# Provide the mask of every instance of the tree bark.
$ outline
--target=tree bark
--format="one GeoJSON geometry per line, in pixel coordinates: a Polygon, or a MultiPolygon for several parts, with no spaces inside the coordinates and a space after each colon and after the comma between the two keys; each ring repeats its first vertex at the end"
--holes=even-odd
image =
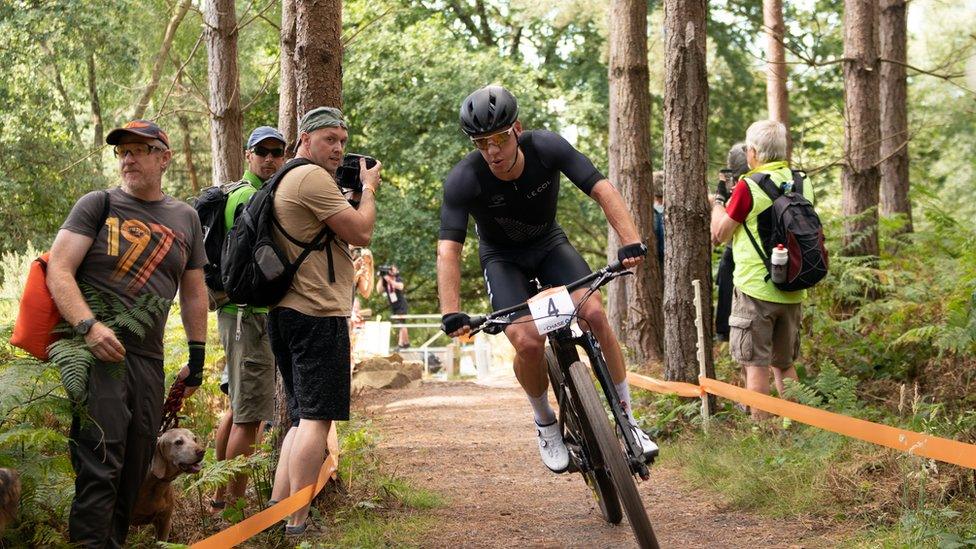
{"type": "Polygon", "coordinates": [[[880,155],[882,161],[880,166],[881,192],[880,196],[881,214],[885,216],[904,215],[907,221],[901,232],[913,232],[912,212],[909,197],[909,165],[908,144],[909,138],[907,108],[907,84],[905,64],[907,60],[907,33],[906,0],[882,0],[880,18],[880,57],[891,62],[882,61],[880,68],[880,94],[881,140],[880,155]]]}
{"type": "Polygon", "coordinates": [[[785,35],[785,26],[782,9],[782,0],[763,0],[763,9],[764,31],[766,35],[767,81],[766,89],[767,105],[770,119],[781,122],[787,129],[788,142],[787,157],[791,157],[792,143],[789,132],[789,109],[787,85],[788,68],[785,61],[785,47],[783,42],[785,35]]]}
{"type": "Polygon", "coordinates": [[[93,136],[93,149],[98,149],[104,145],[104,133],[102,116],[100,102],[97,87],[97,73],[94,52],[90,52],[87,60],[88,70],[88,84],[90,97],[92,121],[94,129],[93,136]]]}
{"type": "Polygon", "coordinates": [[[207,0],[205,4],[205,35],[208,53],[210,128],[213,184],[217,185],[239,179],[243,172],[243,120],[240,101],[240,91],[238,67],[237,24],[234,0],[207,0]]]}
{"type": "Polygon", "coordinates": [[[139,119],[143,117],[150,101],[157,87],[177,30],[189,9],[191,4],[191,0],[180,0],[176,6],[164,33],[163,40],[155,59],[149,82],[137,102],[133,113],[132,118],[139,119]]]}
{"type": "Polygon", "coordinates": [[[880,60],[877,45],[878,0],[846,0],[844,19],[844,54],[843,69],[845,89],[845,164],[842,174],[842,209],[845,216],[843,254],[853,256],[878,256],[878,225],[880,129],[879,84],[880,60]]]}
{"type": "Polygon", "coordinates": [[[282,0],[282,14],[280,36],[280,73],[278,129],[286,139],[289,145],[294,144],[297,137],[297,126],[295,70],[296,18],[296,9],[295,0],[282,0]]]}
{"type": "Polygon", "coordinates": [[[177,117],[181,129],[183,153],[194,196],[200,193],[200,189],[199,176],[193,159],[192,148],[191,126],[188,118],[184,113],[179,113],[177,117]]]}
{"type": "Polygon", "coordinates": [[[708,91],[706,75],[706,25],[707,9],[705,0],[664,0],[665,54],[664,125],[665,217],[664,316],[669,320],[665,325],[665,377],[670,380],[695,381],[698,374],[694,292],[692,281],[698,278],[705,289],[702,306],[706,344],[705,355],[707,376],[715,376],[711,349],[712,333],[711,278],[709,219],[709,207],[705,182],[707,166],[706,140],[708,91]]]}
{"type": "MultiPolygon", "coordinates": [[[[631,359],[641,368],[650,360],[660,362],[663,357],[663,318],[662,313],[663,281],[656,251],[656,239],[653,228],[653,202],[654,192],[651,163],[649,74],[647,52],[647,3],[642,0],[612,0],[610,8],[610,39],[609,84],[610,92],[609,151],[610,179],[618,188],[651,252],[633,277],[628,277],[608,286],[608,315],[631,359]]],[[[621,242],[615,230],[610,226],[607,253],[609,261],[614,261],[621,242]]]]}
{"type": "Polygon", "coordinates": [[[341,23],[342,5],[341,0],[306,0],[296,3],[296,34],[295,61],[297,97],[297,113],[300,117],[310,110],[320,106],[342,107],[342,69],[343,49],[341,41],[341,23]]]}

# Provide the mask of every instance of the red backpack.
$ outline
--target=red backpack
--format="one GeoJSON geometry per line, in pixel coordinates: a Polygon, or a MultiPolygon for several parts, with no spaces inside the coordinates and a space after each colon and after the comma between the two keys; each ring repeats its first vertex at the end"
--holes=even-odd
{"type": "MultiPolygon", "coordinates": [[[[49,359],[48,347],[59,339],[60,335],[54,333],[55,327],[61,322],[62,318],[47,287],[46,272],[50,256],[49,250],[32,262],[30,268],[10,341],[11,345],[22,349],[44,362],[49,359]]],[[[104,191],[104,206],[100,222],[96,227],[96,232],[100,231],[108,217],[110,205],[109,193],[104,191]]]]}

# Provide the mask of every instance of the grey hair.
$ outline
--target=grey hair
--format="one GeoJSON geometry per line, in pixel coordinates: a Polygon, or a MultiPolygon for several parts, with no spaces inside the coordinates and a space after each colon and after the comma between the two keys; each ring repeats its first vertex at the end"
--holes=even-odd
{"type": "Polygon", "coordinates": [[[744,142],[740,142],[733,145],[728,152],[727,157],[727,163],[726,167],[733,172],[734,179],[738,179],[743,174],[749,171],[747,159],[747,147],[744,142]]]}
{"type": "Polygon", "coordinates": [[[787,132],[785,127],[782,123],[772,120],[762,120],[753,123],[746,131],[746,147],[755,150],[757,162],[763,164],[774,161],[787,160],[787,132]]]}
{"type": "Polygon", "coordinates": [[[652,178],[654,189],[654,194],[655,198],[663,198],[664,194],[664,184],[665,180],[664,171],[659,170],[652,173],[652,178]]]}

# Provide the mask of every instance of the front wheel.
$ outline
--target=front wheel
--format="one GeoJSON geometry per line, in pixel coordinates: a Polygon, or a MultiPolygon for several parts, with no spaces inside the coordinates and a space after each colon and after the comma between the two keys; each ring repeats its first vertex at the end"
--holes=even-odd
{"type": "Polygon", "coordinates": [[[602,457],[602,461],[616,489],[617,494],[633,530],[636,539],[640,547],[657,549],[659,547],[636,486],[633,476],[625,458],[625,452],[611,429],[607,413],[597,394],[588,368],[581,362],[574,362],[569,368],[569,373],[577,394],[581,422],[588,423],[592,436],[602,457]]]}
{"type": "MultiPolygon", "coordinates": [[[[559,414],[566,434],[565,438],[567,442],[574,443],[582,448],[584,455],[589,446],[580,423],[585,424],[585,418],[577,417],[583,414],[572,403],[570,395],[566,394],[564,386],[564,375],[552,350],[547,347],[545,356],[550,380],[559,404],[559,414]]],[[[580,471],[599,507],[601,514],[606,522],[613,524],[619,524],[623,517],[616,491],[608,473],[604,468],[592,467],[588,471],[580,471]]],[[[591,456],[586,456],[588,461],[592,462],[591,456]]],[[[599,451],[593,447],[592,452],[599,451]]]]}

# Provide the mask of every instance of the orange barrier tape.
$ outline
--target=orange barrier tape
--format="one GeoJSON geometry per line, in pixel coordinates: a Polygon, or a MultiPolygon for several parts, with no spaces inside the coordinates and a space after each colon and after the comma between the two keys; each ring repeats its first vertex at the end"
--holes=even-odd
{"type": "Polygon", "coordinates": [[[327,440],[328,455],[324,462],[314,485],[309,485],[274,505],[197,543],[191,545],[191,549],[223,549],[236,546],[270,527],[309,503],[322,490],[329,480],[335,478],[338,465],[338,443],[335,425],[333,421],[327,440]]]}
{"type": "Polygon", "coordinates": [[[683,382],[672,382],[659,380],[631,372],[627,372],[627,380],[630,384],[638,387],[656,392],[668,394],[675,394],[685,397],[701,397],[701,386],[683,382]]]}
{"type": "Polygon", "coordinates": [[[917,455],[969,468],[976,469],[976,445],[910,431],[854,418],[766,395],[704,377],[699,378],[700,386],[686,383],[662,381],[628,372],[628,383],[652,391],[689,397],[699,397],[701,390],[784,417],[853,438],[917,455]]]}

